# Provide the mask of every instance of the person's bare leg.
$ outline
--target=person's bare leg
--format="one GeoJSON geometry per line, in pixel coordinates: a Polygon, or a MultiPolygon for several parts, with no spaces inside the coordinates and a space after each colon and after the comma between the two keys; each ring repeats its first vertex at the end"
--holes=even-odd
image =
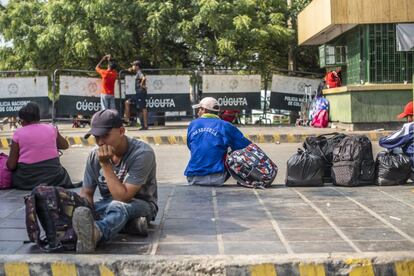
{"type": "Polygon", "coordinates": [[[131,117],[130,110],[131,103],[128,99],[126,102],[125,100],[125,107],[124,105],[125,109],[124,116],[128,123],[130,120],[130,115],[131,117]]]}
{"type": "Polygon", "coordinates": [[[142,110],[143,124],[144,128],[148,128],[148,112],[147,108],[143,108],[142,110]]]}

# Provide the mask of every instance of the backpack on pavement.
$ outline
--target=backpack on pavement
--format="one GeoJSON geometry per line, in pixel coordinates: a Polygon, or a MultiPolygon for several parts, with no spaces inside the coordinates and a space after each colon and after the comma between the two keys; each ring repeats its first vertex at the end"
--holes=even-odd
{"type": "Polygon", "coordinates": [[[3,189],[7,189],[11,188],[12,184],[12,172],[8,169],[6,164],[8,157],[6,154],[2,153],[0,153],[0,190],[3,189]]]}
{"type": "Polygon", "coordinates": [[[25,197],[26,217],[26,227],[29,239],[38,245],[40,249],[46,252],[54,252],[66,250],[72,250],[76,249],[76,244],[77,238],[74,230],[72,226],[72,218],[75,208],[81,206],[90,207],[88,201],[77,194],[60,187],[50,186],[39,186],[34,188],[30,195],[25,197]],[[40,237],[41,231],[39,227],[38,219],[45,233],[44,237],[40,237]]]}
{"type": "Polygon", "coordinates": [[[303,144],[304,149],[308,152],[314,155],[318,156],[323,159],[324,165],[324,182],[332,182],[331,173],[332,162],[333,156],[333,151],[334,147],[340,143],[347,136],[344,134],[335,132],[331,133],[317,136],[310,136],[306,138],[303,144]]]}
{"type": "Polygon", "coordinates": [[[316,114],[312,119],[311,124],[311,126],[318,128],[325,128],[328,126],[329,122],[329,115],[327,110],[319,110],[316,114]]]}
{"type": "Polygon", "coordinates": [[[333,155],[332,176],[334,185],[347,186],[356,186],[374,184],[375,164],[373,159],[372,146],[369,138],[364,135],[358,135],[354,136],[347,136],[334,148],[333,155]]]}
{"type": "Polygon", "coordinates": [[[298,152],[288,159],[287,164],[287,172],[285,182],[286,186],[296,187],[303,186],[301,187],[312,186],[323,186],[324,162],[322,158],[316,155],[298,148],[298,152]]]}
{"type": "Polygon", "coordinates": [[[390,185],[399,185],[406,184],[411,172],[411,161],[409,157],[403,153],[394,153],[391,151],[383,151],[377,154],[376,161],[376,184],[381,186],[390,185]]]}
{"type": "Polygon", "coordinates": [[[266,188],[270,187],[277,174],[278,168],[273,162],[257,145],[252,143],[243,149],[237,150],[227,155],[225,163],[227,169],[233,178],[235,178],[241,186],[252,188],[266,188]]]}

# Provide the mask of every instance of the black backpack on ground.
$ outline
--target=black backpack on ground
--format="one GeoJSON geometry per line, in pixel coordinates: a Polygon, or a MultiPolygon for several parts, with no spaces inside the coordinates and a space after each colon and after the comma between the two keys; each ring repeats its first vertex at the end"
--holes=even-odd
{"type": "Polygon", "coordinates": [[[324,182],[332,182],[331,173],[332,162],[333,156],[333,151],[334,147],[340,143],[347,135],[340,133],[334,132],[336,133],[332,133],[316,136],[310,136],[306,138],[303,144],[304,149],[309,152],[322,158],[324,162],[324,182]]]}
{"type": "Polygon", "coordinates": [[[88,201],[74,192],[68,191],[61,187],[49,186],[39,186],[34,188],[31,194],[25,197],[26,217],[26,227],[29,239],[37,244],[42,251],[49,252],[54,252],[66,250],[75,250],[77,238],[72,225],[72,218],[75,208],[81,206],[90,207],[88,201]],[[38,219],[45,233],[45,237],[40,237],[41,231],[38,224],[38,219]]]}
{"type": "Polygon", "coordinates": [[[285,182],[286,186],[296,187],[303,186],[323,186],[324,161],[318,156],[308,152],[298,149],[298,152],[288,159],[287,164],[287,172],[285,182]]]}
{"type": "Polygon", "coordinates": [[[334,148],[333,153],[332,177],[334,185],[347,186],[356,186],[374,184],[375,163],[373,159],[372,146],[369,138],[364,135],[358,135],[354,136],[347,136],[334,148]]]}
{"type": "Polygon", "coordinates": [[[394,153],[391,151],[383,151],[377,154],[376,161],[376,184],[381,186],[386,185],[399,185],[406,184],[411,172],[411,161],[409,157],[403,153],[394,153]]]}

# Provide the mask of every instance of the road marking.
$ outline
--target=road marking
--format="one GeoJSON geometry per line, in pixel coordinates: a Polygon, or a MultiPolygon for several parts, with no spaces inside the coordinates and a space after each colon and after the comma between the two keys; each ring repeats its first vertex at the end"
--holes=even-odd
{"type": "Polygon", "coordinates": [[[271,223],[274,230],[278,236],[280,240],[284,246],[287,252],[290,254],[294,253],[287,240],[283,234],[278,224],[274,218],[273,217],[270,211],[268,210],[263,201],[260,197],[256,189],[253,190],[255,195],[269,219],[271,223]]]}
{"type": "Polygon", "coordinates": [[[403,262],[395,262],[395,271],[397,276],[410,276],[414,275],[414,261],[405,261],[403,262]]]}
{"type": "Polygon", "coordinates": [[[175,144],[173,145],[177,144],[176,137],[174,136],[168,136],[169,145],[170,144],[175,144]]]}
{"type": "Polygon", "coordinates": [[[414,209],[414,205],[411,204],[406,202],[405,201],[398,198],[380,189],[378,189],[380,192],[392,198],[405,205],[414,209]]]}
{"type": "Polygon", "coordinates": [[[323,264],[304,264],[300,263],[299,266],[299,271],[300,275],[307,276],[325,276],[325,269],[323,264]]]}
{"type": "Polygon", "coordinates": [[[217,195],[216,190],[213,186],[212,193],[213,208],[214,212],[215,222],[217,236],[218,248],[219,254],[222,255],[224,254],[224,244],[222,235],[221,230],[219,224],[219,216],[217,200],[217,195]]]}
{"type": "Polygon", "coordinates": [[[344,262],[349,265],[351,270],[348,276],[375,276],[372,265],[370,260],[366,259],[348,259],[344,262]]]}
{"type": "Polygon", "coordinates": [[[115,276],[115,275],[109,268],[104,265],[100,265],[99,267],[100,275],[103,276],[115,276]]]}
{"type": "Polygon", "coordinates": [[[29,267],[27,263],[18,262],[16,263],[8,263],[4,264],[5,275],[8,276],[30,276],[29,269],[29,267]]]}
{"type": "Polygon", "coordinates": [[[250,268],[251,276],[277,276],[275,268],[273,264],[260,264],[258,265],[252,265],[250,268]]]}
{"type": "Polygon", "coordinates": [[[55,276],[65,275],[66,276],[77,276],[77,271],[76,266],[75,264],[63,263],[52,263],[51,266],[52,274],[55,276]]]}
{"type": "Polygon", "coordinates": [[[399,234],[412,243],[414,243],[414,238],[410,236],[398,228],[393,225],[369,208],[352,198],[348,196],[341,191],[333,187],[328,187],[338,192],[351,201],[359,206],[374,217],[381,221],[381,222],[389,227],[399,234]]]}
{"type": "Polygon", "coordinates": [[[175,193],[176,186],[174,186],[168,197],[164,210],[162,218],[161,217],[160,223],[156,232],[154,236],[154,241],[152,249],[150,255],[155,256],[158,249],[160,240],[160,234],[163,228],[170,205],[171,200],[173,197],[175,193]]]}
{"type": "Polygon", "coordinates": [[[348,243],[348,245],[352,247],[356,252],[363,252],[346,236],[332,220],[327,216],[315,205],[307,198],[295,188],[293,190],[312,208],[323,218],[325,219],[325,220],[341,238],[348,243]]]}

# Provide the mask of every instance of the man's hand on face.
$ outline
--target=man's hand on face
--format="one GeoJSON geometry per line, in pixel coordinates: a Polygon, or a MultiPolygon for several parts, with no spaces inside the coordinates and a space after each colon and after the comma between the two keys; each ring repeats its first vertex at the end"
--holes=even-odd
{"type": "Polygon", "coordinates": [[[111,146],[105,145],[101,145],[103,146],[99,146],[98,151],[98,158],[101,165],[105,164],[109,164],[111,159],[114,155],[114,148],[111,146]]]}

